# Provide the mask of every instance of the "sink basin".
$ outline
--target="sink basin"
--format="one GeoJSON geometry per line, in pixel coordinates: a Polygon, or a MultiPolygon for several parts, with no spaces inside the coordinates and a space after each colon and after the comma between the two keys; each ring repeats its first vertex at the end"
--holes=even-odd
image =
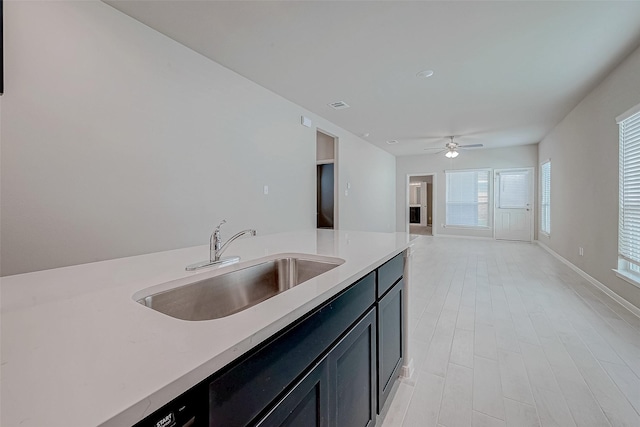
{"type": "Polygon", "coordinates": [[[283,256],[263,261],[256,264],[204,279],[198,280],[170,289],[150,294],[136,300],[140,304],[178,319],[194,321],[221,318],[246,309],[328,271],[342,264],[344,260],[337,258],[295,255],[297,256],[283,256]]]}

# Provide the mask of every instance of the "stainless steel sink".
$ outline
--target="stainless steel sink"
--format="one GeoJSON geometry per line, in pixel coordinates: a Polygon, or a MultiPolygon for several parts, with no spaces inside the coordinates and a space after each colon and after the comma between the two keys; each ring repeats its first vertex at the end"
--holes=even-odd
{"type": "Polygon", "coordinates": [[[193,282],[145,296],[136,300],[141,304],[175,318],[194,321],[221,318],[246,309],[328,271],[345,262],[341,258],[315,257],[283,256],[233,271],[193,282]]]}

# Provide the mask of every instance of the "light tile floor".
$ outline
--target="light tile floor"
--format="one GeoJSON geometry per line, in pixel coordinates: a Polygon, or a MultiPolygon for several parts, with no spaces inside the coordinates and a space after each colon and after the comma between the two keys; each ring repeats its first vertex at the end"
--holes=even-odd
{"type": "Polygon", "coordinates": [[[413,377],[400,383],[383,423],[382,427],[535,426],[581,427],[596,426],[640,426],[640,320],[535,244],[447,238],[422,237],[415,245],[412,265],[409,312],[410,345],[416,369],[413,377]]]}

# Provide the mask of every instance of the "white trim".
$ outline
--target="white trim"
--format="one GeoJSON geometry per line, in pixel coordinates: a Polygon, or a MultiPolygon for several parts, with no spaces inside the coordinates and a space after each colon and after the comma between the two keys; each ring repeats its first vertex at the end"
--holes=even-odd
{"type": "MultiPolygon", "coordinates": [[[[536,209],[535,214],[538,218],[538,233],[550,239],[550,229],[548,232],[542,229],[542,209],[543,205],[542,200],[543,192],[542,173],[542,169],[545,164],[549,163],[550,167],[549,168],[551,173],[551,157],[539,164],[537,172],[538,172],[538,177],[537,175],[536,180],[538,191],[537,197],[538,201],[538,206],[536,209]],[[538,208],[541,211],[537,211],[538,208]]],[[[551,210],[551,199],[549,199],[549,206],[551,210]]],[[[551,194],[551,187],[549,190],[551,194]]],[[[549,197],[552,195],[549,193],[549,197]]],[[[551,179],[550,182],[550,187],[551,185],[551,179]]],[[[551,212],[549,212],[550,217],[551,212]]]]}
{"type": "Polygon", "coordinates": [[[637,105],[631,108],[622,114],[616,117],[616,123],[619,124],[623,121],[638,113],[640,113],[640,104],[637,105]]]}
{"type": "Polygon", "coordinates": [[[334,164],[335,162],[335,160],[333,159],[327,159],[323,160],[320,160],[316,161],[316,164],[319,165],[330,164],[334,164]]]}
{"type": "MultiPolygon", "coordinates": [[[[493,237],[474,236],[462,235],[443,234],[439,234],[438,237],[455,238],[466,239],[483,240],[487,240],[494,241],[493,237]]],[[[517,242],[520,243],[528,243],[526,242],[517,242]]],[[[504,241],[507,242],[509,241],[504,241]]]]}
{"type": "Polygon", "coordinates": [[[415,371],[414,362],[412,357],[408,362],[403,365],[402,366],[400,370],[400,378],[403,379],[411,379],[415,371]]]}
{"type": "Polygon", "coordinates": [[[454,225],[450,225],[444,224],[442,228],[450,229],[454,230],[458,229],[459,230],[474,230],[489,231],[493,229],[493,227],[489,226],[476,226],[454,225]]]}
{"type": "Polygon", "coordinates": [[[624,270],[620,269],[612,269],[616,275],[616,276],[625,281],[639,288],[640,288],[640,281],[636,280],[638,276],[634,275],[624,270]]]}
{"type": "Polygon", "coordinates": [[[608,287],[582,270],[566,259],[538,240],[536,240],[536,243],[560,261],[569,267],[593,285],[636,316],[640,318],[640,308],[635,306],[608,287]]]}

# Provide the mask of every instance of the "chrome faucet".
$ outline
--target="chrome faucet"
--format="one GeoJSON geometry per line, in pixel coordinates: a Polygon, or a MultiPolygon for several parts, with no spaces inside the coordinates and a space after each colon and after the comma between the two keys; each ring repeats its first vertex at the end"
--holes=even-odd
{"type": "Polygon", "coordinates": [[[245,234],[249,234],[252,236],[256,236],[256,230],[252,229],[248,229],[241,231],[237,233],[229,239],[222,245],[220,234],[220,230],[222,225],[226,223],[226,220],[223,220],[216,228],[211,236],[210,241],[210,262],[220,261],[220,258],[222,254],[233,241],[245,234]]]}
{"type": "Polygon", "coordinates": [[[248,229],[238,232],[223,244],[221,237],[221,227],[227,222],[224,219],[215,229],[210,238],[210,256],[209,261],[205,261],[193,264],[186,267],[187,272],[218,264],[227,264],[234,263],[240,260],[240,256],[236,256],[221,258],[222,254],[232,242],[243,235],[248,234],[252,236],[256,236],[256,230],[252,229],[248,229]]]}

